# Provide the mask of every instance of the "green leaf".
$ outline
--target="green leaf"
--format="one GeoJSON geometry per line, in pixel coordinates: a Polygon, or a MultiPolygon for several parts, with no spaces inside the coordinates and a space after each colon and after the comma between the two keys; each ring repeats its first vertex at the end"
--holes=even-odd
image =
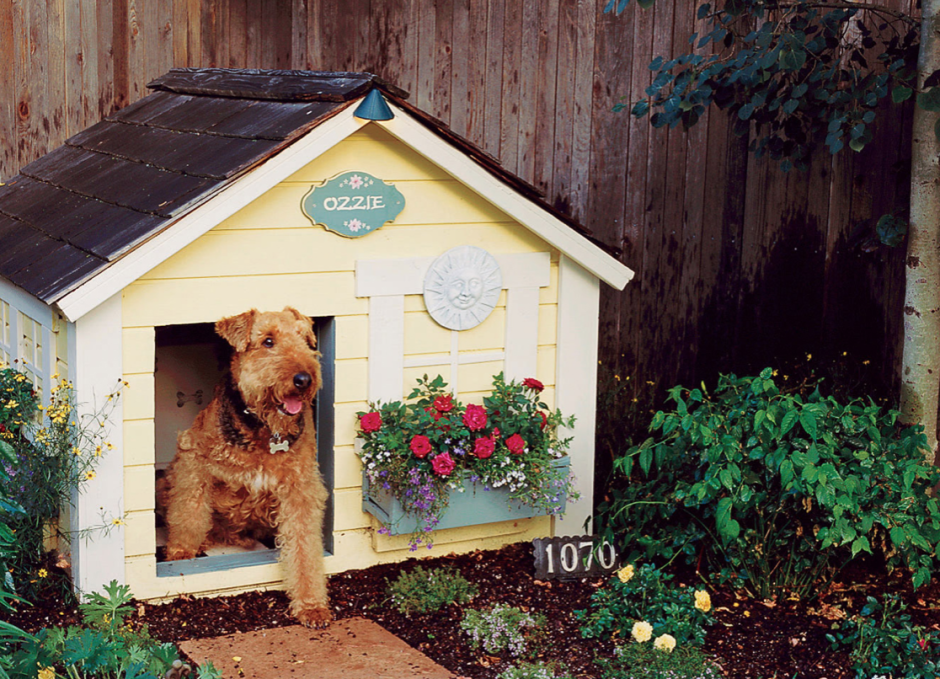
{"type": "Polygon", "coordinates": [[[781,477],[781,483],[786,490],[793,478],[794,472],[792,460],[787,459],[782,462],[779,469],[781,477]]]}
{"type": "Polygon", "coordinates": [[[933,87],[919,94],[918,94],[916,99],[918,106],[927,111],[936,112],[940,111],[940,87],[933,87]]]}
{"type": "Polygon", "coordinates": [[[646,476],[648,477],[652,461],[653,453],[652,448],[645,448],[640,451],[639,460],[640,466],[646,476]]]}
{"type": "Polygon", "coordinates": [[[852,546],[852,557],[856,556],[858,552],[863,551],[867,553],[871,553],[871,548],[867,537],[863,536],[859,536],[853,541],[852,546]]]}
{"type": "Polygon", "coordinates": [[[905,101],[911,97],[913,93],[913,89],[902,85],[897,85],[892,91],[891,95],[892,101],[896,104],[905,101]]]}
{"type": "Polygon", "coordinates": [[[804,407],[799,416],[799,420],[805,433],[809,435],[813,440],[817,440],[817,426],[816,417],[808,409],[804,407]]]}
{"type": "Polygon", "coordinates": [[[784,416],[781,423],[781,435],[786,435],[793,427],[799,418],[798,413],[794,410],[789,410],[784,416]]]}

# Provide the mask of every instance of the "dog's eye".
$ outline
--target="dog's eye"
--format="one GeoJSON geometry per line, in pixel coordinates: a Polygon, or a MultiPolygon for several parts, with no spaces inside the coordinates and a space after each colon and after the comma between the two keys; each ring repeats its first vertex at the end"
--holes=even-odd
{"type": "Polygon", "coordinates": [[[275,343],[273,338],[271,337],[267,337],[262,341],[262,345],[267,348],[271,348],[273,347],[275,343]]]}

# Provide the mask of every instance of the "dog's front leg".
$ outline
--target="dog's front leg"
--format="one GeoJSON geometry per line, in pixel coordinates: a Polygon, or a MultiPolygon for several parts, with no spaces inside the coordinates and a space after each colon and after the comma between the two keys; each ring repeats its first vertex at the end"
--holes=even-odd
{"type": "Polygon", "coordinates": [[[313,627],[326,627],[332,618],[327,595],[326,578],[323,562],[323,516],[326,504],[327,492],[318,473],[313,471],[314,478],[301,483],[285,484],[278,489],[278,541],[281,548],[281,560],[284,567],[287,591],[291,600],[290,613],[305,625],[313,627]]]}
{"type": "Polygon", "coordinates": [[[209,533],[212,522],[209,482],[204,469],[193,457],[178,454],[170,470],[166,520],[168,531],[166,560],[176,560],[194,558],[203,546],[209,533]]]}

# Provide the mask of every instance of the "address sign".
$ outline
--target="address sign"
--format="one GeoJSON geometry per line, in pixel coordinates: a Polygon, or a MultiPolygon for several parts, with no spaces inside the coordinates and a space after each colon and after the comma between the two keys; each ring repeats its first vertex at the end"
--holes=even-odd
{"type": "Polygon", "coordinates": [[[396,187],[361,171],[350,171],[338,175],[318,186],[313,186],[302,201],[302,210],[314,224],[322,224],[329,230],[343,236],[352,238],[364,236],[376,230],[399,215],[405,204],[404,197],[396,187]]]}

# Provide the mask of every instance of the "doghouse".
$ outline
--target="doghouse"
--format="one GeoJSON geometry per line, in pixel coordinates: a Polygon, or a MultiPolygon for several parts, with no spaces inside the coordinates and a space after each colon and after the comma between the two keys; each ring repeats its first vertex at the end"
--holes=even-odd
{"type": "Polygon", "coordinates": [[[79,402],[90,408],[123,379],[128,385],[111,420],[111,450],[71,512],[73,538],[71,548],[76,588],[87,593],[116,578],[142,599],[279,587],[281,576],[274,548],[259,544],[257,550],[215,554],[186,562],[159,562],[160,523],[155,517],[155,486],[175,451],[175,438],[210,398],[222,363],[213,323],[249,309],[278,310],[291,305],[314,320],[322,354],[323,384],[316,406],[320,466],[332,495],[324,535],[330,574],[409,557],[407,538],[378,534],[376,518],[363,511],[361,466],[355,452],[357,413],[373,401],[402,400],[422,374],[440,374],[468,402],[490,387],[493,374],[536,378],[545,384],[544,401],[576,417],[571,462],[581,494],[562,520],[539,516],[437,531],[431,554],[485,548],[556,534],[580,534],[591,509],[600,283],[622,290],[633,274],[578,225],[544,203],[535,189],[501,168],[497,161],[405,101],[407,94],[369,74],[176,68],[150,84],[151,94],[69,139],[66,144],[27,166],[0,190],[0,362],[17,362],[46,394],[56,373],[73,380],[79,402]],[[430,314],[423,287],[428,270],[443,257],[461,258],[469,245],[502,273],[485,317],[443,320],[430,314]],[[104,534],[94,531],[104,517],[124,517],[124,524],[104,534]]]}

